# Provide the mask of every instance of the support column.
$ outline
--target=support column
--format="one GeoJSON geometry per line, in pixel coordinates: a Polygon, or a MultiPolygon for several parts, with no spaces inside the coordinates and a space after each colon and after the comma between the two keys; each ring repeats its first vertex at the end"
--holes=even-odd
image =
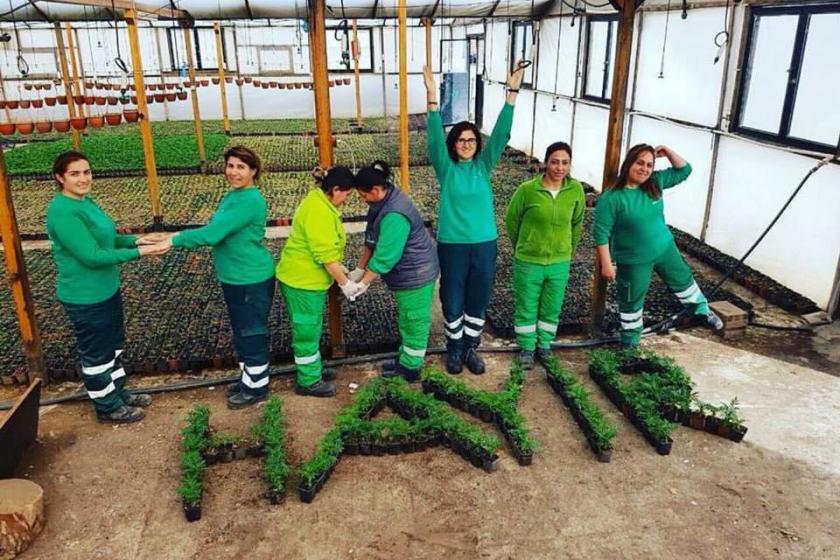
{"type": "MultiPolygon", "coordinates": [[[[67,104],[69,119],[75,118],[76,114],[66,55],[65,45],[61,29],[60,23],[56,22],[54,26],[60,66],[67,104]]],[[[74,149],[78,151],[81,150],[80,137],[79,131],[72,127],[70,128],[74,149]]]]}
{"type": "MultiPolygon", "coordinates": [[[[65,30],[67,37],[67,44],[70,55],[70,60],[72,71],[72,76],[75,89],[75,95],[79,96],[83,96],[84,92],[80,85],[79,75],[75,52],[75,47],[72,28],[68,21],[65,25],[65,30]]],[[[85,117],[85,111],[84,104],[79,104],[78,110],[81,117],[85,117]]]]}
{"type": "Polygon", "coordinates": [[[188,68],[188,76],[190,83],[191,97],[193,117],[197,149],[200,162],[200,166],[203,172],[206,166],[206,158],[198,99],[195,71],[192,52],[192,43],[190,29],[189,25],[182,23],[185,51],[188,68]]]}
{"type": "MultiPolygon", "coordinates": [[[[160,87],[162,87],[164,92],[166,91],[166,82],[163,71],[164,65],[160,40],[158,28],[150,27],[154,34],[157,55],[158,59],[160,75],[160,87]]],[[[169,106],[168,105],[169,102],[165,100],[164,105],[165,120],[168,121],[170,120],[169,106]]]]}
{"type": "Polygon", "coordinates": [[[382,92],[383,114],[383,119],[387,122],[388,117],[387,94],[387,75],[385,63],[384,44],[384,25],[379,27],[380,41],[380,62],[382,81],[382,92]]]}
{"type": "Polygon", "coordinates": [[[400,111],[399,119],[400,149],[401,190],[408,193],[410,189],[409,178],[408,129],[407,98],[407,72],[406,49],[406,0],[399,0],[398,17],[399,33],[399,91],[400,97],[399,101],[400,111]]]}
{"type": "MultiPolygon", "coordinates": [[[[326,47],[325,14],[325,0],[307,0],[309,28],[310,58],[313,86],[317,134],[316,139],[319,158],[319,165],[323,168],[329,168],[333,163],[333,138],[331,128],[331,119],[326,47]]],[[[334,284],[330,289],[328,305],[329,313],[328,321],[331,341],[331,357],[336,358],[345,355],[345,349],[341,316],[341,305],[338,286],[334,284]]]]}
{"type": "MultiPolygon", "coordinates": [[[[615,68],[612,86],[603,178],[602,185],[608,185],[615,181],[618,173],[620,161],[628,82],[636,5],[635,0],[623,0],[617,43],[614,68],[615,68]]],[[[591,331],[598,335],[605,314],[606,298],[606,283],[600,275],[600,261],[596,253],[593,275],[591,331]]]]}
{"type": "Polygon", "coordinates": [[[228,114],[224,65],[224,60],[221,36],[221,28],[219,22],[214,22],[214,31],[219,81],[221,108],[222,112],[224,132],[230,136],[230,126],[228,114]]]}
{"type": "Polygon", "coordinates": [[[28,279],[9,181],[6,172],[5,159],[0,149],[0,234],[2,238],[7,274],[14,302],[27,362],[28,383],[37,378],[46,384],[48,382],[43,354],[40,330],[35,313],[34,301],[28,279]]]}
{"type": "MultiPolygon", "coordinates": [[[[241,65],[239,56],[238,41],[238,34],[235,26],[233,29],[233,40],[234,56],[236,64],[236,78],[237,80],[241,78],[241,65]]],[[[237,84],[240,109],[240,117],[242,120],[246,120],[244,101],[242,85],[238,81],[237,84]]]]}
{"type": "Polygon", "coordinates": [[[353,35],[351,49],[354,68],[355,95],[356,113],[356,124],[359,129],[363,127],[362,120],[360,85],[359,54],[359,47],[357,29],[357,19],[352,19],[352,29],[353,35]]]}
{"type": "Polygon", "coordinates": [[[433,70],[432,49],[432,20],[428,17],[424,17],[422,21],[425,29],[425,65],[431,70],[433,70]]]}
{"type": "Polygon", "coordinates": [[[152,208],[154,227],[161,226],[163,221],[159,192],[159,187],[154,154],[151,129],[145,92],[146,92],[139,47],[139,42],[136,23],[137,15],[135,9],[125,8],[124,17],[127,23],[127,27],[135,85],[137,96],[137,104],[140,115],[139,125],[143,148],[146,174],[152,208]]]}

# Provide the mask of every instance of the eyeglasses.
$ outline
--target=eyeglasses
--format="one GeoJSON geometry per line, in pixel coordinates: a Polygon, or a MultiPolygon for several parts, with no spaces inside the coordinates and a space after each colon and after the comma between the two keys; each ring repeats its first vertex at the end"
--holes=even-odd
{"type": "Polygon", "coordinates": [[[461,145],[475,145],[478,139],[474,138],[458,138],[456,142],[461,145]]]}

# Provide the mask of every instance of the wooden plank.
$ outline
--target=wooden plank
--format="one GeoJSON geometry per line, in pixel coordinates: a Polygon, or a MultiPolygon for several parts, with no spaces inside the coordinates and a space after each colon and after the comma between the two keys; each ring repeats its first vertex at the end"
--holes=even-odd
{"type": "Polygon", "coordinates": [[[228,115],[228,111],[224,65],[224,60],[221,36],[221,28],[219,22],[214,22],[214,31],[218,71],[220,98],[223,121],[223,127],[226,134],[230,135],[230,125],[228,115]]]}
{"type": "Polygon", "coordinates": [[[399,91],[400,95],[399,102],[400,111],[399,120],[400,156],[401,186],[402,192],[410,192],[409,174],[408,131],[407,96],[406,19],[407,13],[406,0],[399,0],[398,17],[399,51],[399,91]]]}
{"type": "MultiPolygon", "coordinates": [[[[70,119],[75,118],[76,114],[66,54],[65,45],[61,29],[60,23],[56,22],[54,28],[58,50],[59,61],[68,109],[68,115],[70,119]]],[[[81,149],[79,131],[71,127],[71,133],[74,149],[78,151],[81,149]]]]}
{"type": "MultiPolygon", "coordinates": [[[[70,24],[68,21],[65,25],[65,30],[67,38],[67,44],[70,56],[70,64],[72,71],[72,78],[76,97],[77,96],[83,96],[84,92],[81,86],[79,72],[76,57],[75,47],[72,29],[70,24]]],[[[79,117],[85,117],[85,111],[84,104],[78,104],[79,117]]]]}
{"type": "Polygon", "coordinates": [[[352,25],[352,29],[353,35],[351,51],[354,69],[354,81],[356,112],[356,124],[359,129],[363,127],[362,120],[360,85],[359,52],[359,47],[357,29],[357,20],[353,18],[352,25]]]}
{"type": "MultiPolygon", "coordinates": [[[[611,94],[603,180],[602,185],[610,185],[618,176],[626,103],[636,6],[635,1],[625,1],[621,14],[614,67],[615,68],[611,94]]],[[[600,276],[600,261],[596,252],[593,277],[591,329],[593,334],[600,334],[600,327],[604,318],[606,303],[606,281],[600,276]]]]}
{"type": "Polygon", "coordinates": [[[190,83],[191,97],[194,126],[196,137],[196,142],[200,163],[200,167],[204,170],[206,163],[206,155],[203,136],[197,90],[195,71],[192,52],[192,43],[190,30],[191,26],[182,23],[183,30],[185,51],[188,67],[188,75],[190,83]]]}
{"type": "Polygon", "coordinates": [[[0,455],[0,478],[9,478],[13,477],[24,451],[36,440],[38,430],[40,394],[41,390],[41,381],[37,378],[29,387],[22,397],[15,404],[7,416],[0,423],[0,447],[3,451],[0,455]]]}

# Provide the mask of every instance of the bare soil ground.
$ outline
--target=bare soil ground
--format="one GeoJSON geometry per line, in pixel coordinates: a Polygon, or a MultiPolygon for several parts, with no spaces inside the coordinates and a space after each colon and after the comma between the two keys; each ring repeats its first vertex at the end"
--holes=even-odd
{"type": "MultiPolygon", "coordinates": [[[[264,489],[257,458],[207,468],[202,520],[187,524],[177,494],[179,470],[179,432],[188,409],[198,401],[209,403],[212,426],[245,434],[261,410],[227,411],[222,387],[158,395],[144,422],[119,428],[97,424],[87,402],[43,408],[39,442],[28,452],[18,474],[44,486],[47,503],[48,526],[23,559],[342,558],[665,558],[744,559],[787,558],[819,559],[840,558],[840,485],[836,477],[746,440],[740,445],[683,427],[677,429],[671,456],[659,456],[585,376],[587,354],[582,351],[565,351],[559,354],[594,392],[594,397],[619,428],[611,464],[597,463],[578,428],[538,368],[527,379],[520,406],[540,447],[532,466],[521,468],[504,446],[497,473],[480,471],[443,447],[412,455],[343,458],[331,479],[312,504],[303,504],[294,491],[283,505],[272,506],[259,496],[264,489]]],[[[372,367],[339,368],[339,395],[331,400],[295,396],[290,378],[275,379],[271,389],[283,397],[288,436],[287,449],[295,466],[310,454],[340,408],[350,402],[349,382],[362,383],[377,373],[372,367]]],[[[465,382],[491,390],[499,386],[507,374],[512,354],[487,355],[489,374],[479,377],[464,373],[465,382]]]]}

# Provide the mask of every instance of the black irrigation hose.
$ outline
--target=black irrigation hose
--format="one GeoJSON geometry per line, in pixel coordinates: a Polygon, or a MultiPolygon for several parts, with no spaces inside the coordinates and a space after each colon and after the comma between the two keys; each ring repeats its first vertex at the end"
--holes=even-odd
{"type": "Polygon", "coordinates": [[[809,327],[800,327],[781,325],[757,322],[751,321],[749,324],[750,326],[772,330],[783,331],[801,332],[804,333],[813,334],[813,329],[809,327]]]}

